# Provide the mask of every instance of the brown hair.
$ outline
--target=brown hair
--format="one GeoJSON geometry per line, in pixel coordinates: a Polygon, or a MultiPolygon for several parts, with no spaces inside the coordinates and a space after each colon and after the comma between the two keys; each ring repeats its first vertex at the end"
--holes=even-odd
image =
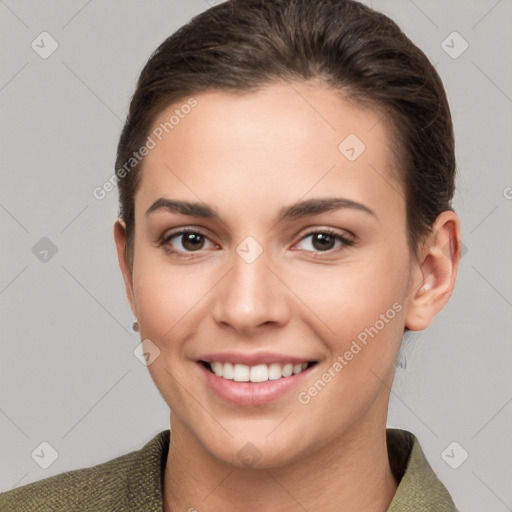
{"type": "Polygon", "coordinates": [[[398,171],[405,193],[409,247],[415,252],[420,241],[429,232],[438,213],[451,209],[456,165],[452,121],[448,103],[441,79],[424,53],[414,45],[393,21],[383,14],[353,0],[228,0],[198,15],[168,38],[156,49],[141,72],[117,149],[116,170],[119,188],[120,216],[127,225],[127,257],[132,265],[134,228],[134,197],[140,181],[140,163],[126,173],[126,164],[145,143],[156,117],[167,107],[194,94],[213,89],[239,93],[255,91],[264,85],[283,80],[318,80],[365,108],[372,108],[383,113],[390,128],[390,139],[396,147],[398,171]]]}

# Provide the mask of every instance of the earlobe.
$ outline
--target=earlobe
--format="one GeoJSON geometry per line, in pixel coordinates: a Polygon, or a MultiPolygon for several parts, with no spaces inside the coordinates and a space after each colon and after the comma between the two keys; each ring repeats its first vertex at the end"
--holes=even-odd
{"type": "Polygon", "coordinates": [[[126,227],[124,221],[118,218],[114,224],[113,231],[116,247],[119,265],[124,281],[127,298],[132,311],[135,316],[137,316],[136,311],[133,290],[133,279],[132,270],[127,259],[126,250],[126,227]]]}
{"type": "Polygon", "coordinates": [[[437,314],[447,303],[453,291],[459,264],[461,250],[460,227],[460,222],[456,214],[451,211],[445,211],[438,216],[432,227],[432,231],[423,245],[415,273],[416,281],[411,287],[405,326],[412,331],[418,331],[427,328],[437,314]]]}

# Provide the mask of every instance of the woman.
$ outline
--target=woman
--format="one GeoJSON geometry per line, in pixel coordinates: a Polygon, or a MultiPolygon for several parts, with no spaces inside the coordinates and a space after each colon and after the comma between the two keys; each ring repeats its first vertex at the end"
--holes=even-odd
{"type": "Polygon", "coordinates": [[[95,467],[66,473],[0,495],[1,510],[102,510],[399,511],[456,510],[448,491],[433,473],[413,433],[385,427],[395,365],[404,332],[424,330],[451,297],[460,257],[460,225],[450,203],[454,192],[455,157],[451,116],[442,83],[426,57],[388,17],[352,0],[231,0],[205,11],[161,44],[141,73],[119,144],[116,167],[120,198],[120,217],[113,228],[120,266],[150,375],[172,411],[169,430],[162,432],[144,448],[95,467]]]}

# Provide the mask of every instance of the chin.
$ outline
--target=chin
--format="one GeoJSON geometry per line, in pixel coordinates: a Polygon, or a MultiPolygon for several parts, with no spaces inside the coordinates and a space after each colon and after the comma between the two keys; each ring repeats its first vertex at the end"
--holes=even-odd
{"type": "Polygon", "coordinates": [[[218,459],[231,466],[241,469],[249,469],[264,470],[275,469],[283,467],[297,461],[301,458],[295,442],[295,452],[290,451],[294,443],[290,443],[292,446],[284,446],[277,443],[267,443],[264,447],[260,444],[249,441],[239,443],[233,442],[231,446],[220,450],[216,447],[211,447],[211,454],[218,459]]]}
{"type": "MultiPolygon", "coordinates": [[[[220,436],[218,431],[210,431],[196,432],[197,438],[202,446],[213,458],[240,469],[275,469],[291,464],[303,458],[305,454],[311,447],[311,440],[304,436],[305,427],[294,432],[284,429],[280,434],[267,428],[262,428],[261,421],[256,420],[253,425],[249,425],[245,422],[240,421],[237,430],[228,424],[227,428],[233,437],[226,436],[224,431],[220,436]]],[[[279,425],[279,421],[273,423],[273,428],[279,425]]]]}

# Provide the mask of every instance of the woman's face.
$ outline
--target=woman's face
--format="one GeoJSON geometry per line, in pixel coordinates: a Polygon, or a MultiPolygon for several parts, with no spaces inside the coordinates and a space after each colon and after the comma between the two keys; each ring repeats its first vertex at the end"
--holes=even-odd
{"type": "Polygon", "coordinates": [[[145,158],[140,186],[135,197],[135,233],[131,301],[150,360],[149,371],[160,392],[172,410],[171,430],[218,459],[242,466],[257,462],[259,467],[276,467],[331,448],[337,438],[364,440],[364,433],[385,426],[389,394],[408,309],[415,263],[408,249],[404,192],[393,171],[394,160],[387,134],[386,121],[377,113],[360,109],[325,88],[302,84],[274,84],[254,93],[239,95],[212,91],[194,96],[198,103],[192,109],[173,104],[156,120],[152,137],[156,145],[145,158]],[[161,128],[175,114],[171,130],[161,128]]]}

